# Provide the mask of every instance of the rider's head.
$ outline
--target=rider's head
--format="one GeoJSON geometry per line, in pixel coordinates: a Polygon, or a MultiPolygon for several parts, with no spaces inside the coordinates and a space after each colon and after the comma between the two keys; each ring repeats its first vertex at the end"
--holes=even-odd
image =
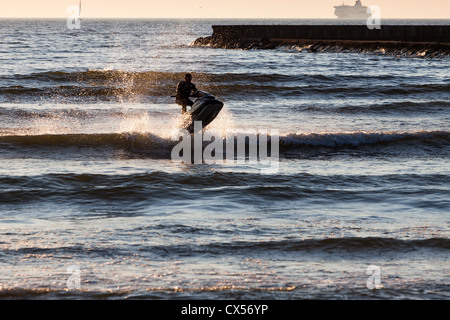
{"type": "Polygon", "coordinates": [[[185,75],[185,80],[187,83],[191,83],[192,77],[192,75],[188,73],[188,74],[185,75]]]}

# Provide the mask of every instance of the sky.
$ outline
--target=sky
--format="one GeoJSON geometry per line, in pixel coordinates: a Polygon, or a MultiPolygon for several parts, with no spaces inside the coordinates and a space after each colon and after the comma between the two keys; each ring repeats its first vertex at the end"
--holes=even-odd
{"type": "MultiPolygon", "coordinates": [[[[344,3],[352,6],[356,0],[82,0],[82,18],[297,18],[301,19],[308,18],[335,18],[333,6],[344,3]]],[[[406,19],[450,19],[450,0],[362,0],[363,6],[377,5],[381,11],[381,18],[389,19],[393,18],[406,19]]],[[[78,5],[79,0],[0,0],[0,18],[68,18],[67,8],[71,5],[78,5]]]]}

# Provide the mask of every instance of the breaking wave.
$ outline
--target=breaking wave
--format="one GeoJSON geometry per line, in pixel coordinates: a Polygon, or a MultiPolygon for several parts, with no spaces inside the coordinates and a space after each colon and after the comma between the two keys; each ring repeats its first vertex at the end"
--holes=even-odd
{"type": "MultiPolygon", "coordinates": [[[[178,142],[166,137],[162,137],[151,133],[107,133],[103,134],[57,134],[5,136],[0,136],[0,148],[17,147],[25,148],[30,147],[37,147],[41,148],[50,147],[65,148],[74,147],[97,148],[108,148],[125,149],[139,151],[170,151],[178,142]]],[[[427,145],[436,145],[439,147],[448,147],[450,144],[450,132],[446,131],[425,131],[421,132],[389,133],[378,133],[374,132],[370,133],[363,132],[345,133],[293,133],[285,135],[279,137],[280,151],[299,148],[332,148],[370,146],[394,146],[398,145],[401,147],[414,145],[418,146],[427,145]]]]}

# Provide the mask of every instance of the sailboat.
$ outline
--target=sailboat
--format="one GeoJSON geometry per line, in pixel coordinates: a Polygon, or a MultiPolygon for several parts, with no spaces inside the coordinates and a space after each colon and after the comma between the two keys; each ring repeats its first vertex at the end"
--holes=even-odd
{"type": "Polygon", "coordinates": [[[81,24],[81,11],[82,7],[81,0],[79,0],[79,7],[78,18],[77,16],[76,22],[78,22],[78,20],[81,24]]]}

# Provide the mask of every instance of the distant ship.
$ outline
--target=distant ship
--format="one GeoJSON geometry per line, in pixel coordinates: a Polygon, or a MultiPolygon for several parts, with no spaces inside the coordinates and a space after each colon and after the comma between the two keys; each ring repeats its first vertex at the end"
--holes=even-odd
{"type": "Polygon", "coordinates": [[[368,11],[368,7],[362,5],[361,1],[357,0],[354,6],[350,6],[344,4],[340,6],[334,6],[335,10],[335,15],[340,19],[367,19],[371,16],[370,9],[368,11]]]}

